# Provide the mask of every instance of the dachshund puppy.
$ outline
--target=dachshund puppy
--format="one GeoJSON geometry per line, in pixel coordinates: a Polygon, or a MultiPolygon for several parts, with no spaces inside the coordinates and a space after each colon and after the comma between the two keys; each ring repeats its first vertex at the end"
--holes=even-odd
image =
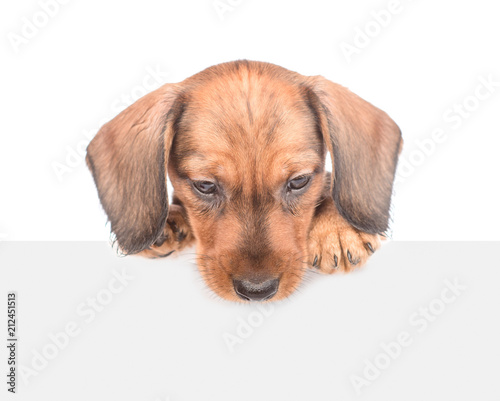
{"type": "Polygon", "coordinates": [[[344,88],[320,76],[307,77],[272,64],[243,60],[213,66],[179,83],[165,85],[140,99],[102,127],[88,147],[86,160],[95,181],[101,202],[111,224],[111,229],[123,253],[162,258],[196,243],[198,267],[208,286],[222,298],[237,301],[281,299],[295,291],[308,267],[326,274],[349,271],[362,265],[379,246],[381,237],[388,227],[392,189],[397,161],[402,145],[400,130],[388,115],[344,88]],[[174,188],[172,204],[168,201],[166,185],[167,173],[174,188]],[[325,171],[326,152],[332,154],[332,174],[325,171]]]}

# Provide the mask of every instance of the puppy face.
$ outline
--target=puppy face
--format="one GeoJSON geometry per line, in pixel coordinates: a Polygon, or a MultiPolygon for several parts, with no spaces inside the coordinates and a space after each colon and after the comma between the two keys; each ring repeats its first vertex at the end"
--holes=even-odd
{"type": "Polygon", "coordinates": [[[148,249],[162,236],[168,214],[168,202],[165,183],[167,171],[175,191],[175,202],[183,207],[197,246],[198,266],[209,287],[223,298],[234,300],[248,299],[248,293],[254,301],[287,297],[299,284],[306,266],[308,233],[325,185],[324,162],[327,149],[332,154],[334,181],[331,193],[339,211],[352,225],[366,232],[378,233],[386,230],[396,160],[399,147],[399,130],[387,115],[343,88],[320,77],[305,77],[271,64],[241,61],[211,67],[179,84],[166,85],[141,99],[103,127],[88,148],[87,162],[96,182],[100,198],[122,251],[131,254],[148,249]]]}
{"type": "Polygon", "coordinates": [[[235,291],[241,283],[268,283],[269,289],[258,294],[264,298],[273,295],[280,297],[288,295],[299,282],[305,267],[306,243],[309,226],[323,187],[325,151],[322,136],[300,88],[270,76],[240,74],[236,73],[225,80],[215,79],[190,92],[184,103],[183,115],[178,119],[168,170],[177,196],[185,208],[197,243],[198,263],[210,287],[225,298],[237,298],[235,291]]]}

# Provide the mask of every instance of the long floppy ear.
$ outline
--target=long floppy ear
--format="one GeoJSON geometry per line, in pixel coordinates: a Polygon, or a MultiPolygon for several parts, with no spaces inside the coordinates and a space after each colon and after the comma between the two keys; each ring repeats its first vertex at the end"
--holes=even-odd
{"type": "Polygon", "coordinates": [[[345,88],[320,76],[306,78],[306,95],[310,106],[315,113],[327,147],[332,157],[333,165],[332,195],[338,209],[342,216],[352,225],[362,231],[373,234],[386,232],[389,224],[391,197],[397,161],[402,145],[401,130],[386,113],[365,101],[345,88]]]}
{"type": "Polygon", "coordinates": [[[111,230],[115,235],[121,251],[127,254],[137,253],[149,247],[162,234],[168,213],[168,198],[166,186],[166,166],[171,145],[173,140],[175,115],[178,107],[174,106],[178,91],[177,84],[167,84],[140,99],[102,127],[88,146],[86,160],[95,181],[101,203],[111,224],[111,230]]]}

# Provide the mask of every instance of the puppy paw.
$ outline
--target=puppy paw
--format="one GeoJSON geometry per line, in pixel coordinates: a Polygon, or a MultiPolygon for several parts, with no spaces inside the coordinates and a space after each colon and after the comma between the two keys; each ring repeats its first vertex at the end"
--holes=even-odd
{"type": "Polygon", "coordinates": [[[169,211],[166,225],[162,236],[149,248],[139,253],[137,255],[149,258],[164,258],[170,256],[176,251],[180,251],[194,243],[194,236],[192,235],[190,227],[185,216],[183,208],[180,206],[172,203],[169,207],[169,211]]]}
{"type": "Polygon", "coordinates": [[[330,274],[338,272],[348,272],[365,264],[368,259],[380,246],[381,236],[364,233],[351,226],[343,217],[339,215],[332,201],[331,204],[321,206],[322,208],[313,220],[309,235],[308,244],[309,258],[308,265],[313,269],[325,274],[330,274]]]}

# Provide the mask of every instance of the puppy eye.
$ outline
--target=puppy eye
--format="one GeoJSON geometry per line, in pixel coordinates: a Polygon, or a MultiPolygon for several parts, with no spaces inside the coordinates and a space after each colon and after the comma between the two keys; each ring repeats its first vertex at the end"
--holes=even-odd
{"type": "Polygon", "coordinates": [[[290,180],[287,184],[287,189],[290,190],[299,190],[305,187],[309,182],[311,178],[310,176],[301,176],[290,180]]]}
{"type": "Polygon", "coordinates": [[[215,184],[209,181],[196,181],[192,183],[194,186],[200,193],[208,195],[213,194],[216,192],[217,188],[215,184]]]}

